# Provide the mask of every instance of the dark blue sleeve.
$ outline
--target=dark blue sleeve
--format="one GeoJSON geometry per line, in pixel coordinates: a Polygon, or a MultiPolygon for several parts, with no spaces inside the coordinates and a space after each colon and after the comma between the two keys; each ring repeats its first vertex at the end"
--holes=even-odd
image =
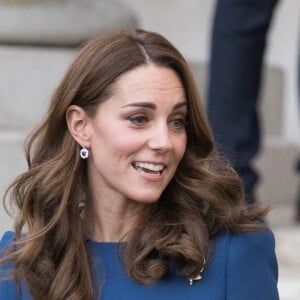
{"type": "Polygon", "coordinates": [[[226,277],[226,299],[233,300],[278,300],[279,298],[277,286],[278,272],[278,267],[275,252],[275,240],[272,232],[268,230],[257,232],[235,234],[231,234],[229,244],[226,277]]]}
{"type": "MultiPolygon", "coordinates": [[[[0,267],[0,299],[18,300],[22,299],[20,292],[16,285],[15,281],[11,278],[5,278],[8,274],[6,273],[11,271],[13,267],[13,265],[9,263],[10,264],[1,264],[0,267]]],[[[14,233],[12,232],[6,232],[3,236],[0,243],[0,257],[3,257],[3,252],[6,246],[8,246],[14,239],[14,233]]]]}

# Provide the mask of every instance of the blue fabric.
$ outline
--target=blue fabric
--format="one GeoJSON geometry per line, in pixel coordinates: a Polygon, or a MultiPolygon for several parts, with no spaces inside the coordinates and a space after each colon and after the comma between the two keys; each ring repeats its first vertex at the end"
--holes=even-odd
{"type": "MultiPolygon", "coordinates": [[[[139,300],[143,299],[180,300],[192,299],[217,300],[275,300],[279,299],[277,289],[277,264],[274,249],[275,244],[273,234],[268,231],[253,233],[242,233],[238,234],[226,233],[219,234],[212,243],[213,253],[211,259],[203,273],[203,278],[190,286],[188,282],[184,277],[171,273],[163,279],[152,285],[142,285],[131,280],[126,273],[120,259],[120,248],[118,243],[99,243],[92,241],[87,241],[97,272],[104,282],[102,290],[102,300],[139,300]]],[[[0,280],[0,300],[14,300],[19,299],[32,300],[24,283],[21,284],[20,295],[13,280],[0,280]]],[[[0,246],[1,250],[13,240],[13,232],[8,232],[3,236],[0,246]]],[[[1,266],[1,275],[4,269],[12,269],[11,265],[1,266]]],[[[99,276],[94,276],[96,281],[99,276]]]]}

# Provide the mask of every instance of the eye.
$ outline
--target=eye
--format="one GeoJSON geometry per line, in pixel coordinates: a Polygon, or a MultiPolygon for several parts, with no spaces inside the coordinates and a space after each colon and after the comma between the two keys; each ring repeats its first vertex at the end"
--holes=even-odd
{"type": "Polygon", "coordinates": [[[146,116],[142,115],[136,115],[132,116],[128,118],[131,123],[135,125],[141,125],[145,124],[148,120],[146,116]]]}
{"type": "Polygon", "coordinates": [[[186,122],[185,119],[180,118],[176,118],[178,119],[175,119],[171,121],[171,126],[172,124],[173,128],[177,129],[181,129],[185,127],[186,126],[186,122]]]}

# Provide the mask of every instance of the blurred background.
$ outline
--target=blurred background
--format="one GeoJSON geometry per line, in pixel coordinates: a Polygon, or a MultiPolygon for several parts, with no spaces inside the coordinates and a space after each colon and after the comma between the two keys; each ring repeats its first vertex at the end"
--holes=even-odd
{"type": "MultiPolygon", "coordinates": [[[[23,149],[24,139],[30,130],[38,124],[47,108],[52,93],[77,49],[79,44],[93,36],[121,29],[138,27],[159,32],[166,36],[185,56],[192,66],[204,103],[206,95],[210,49],[211,27],[215,4],[214,0],[201,1],[197,0],[117,0],[0,0],[0,191],[1,199],[8,184],[21,172],[27,168],[23,149]]],[[[297,90],[297,70],[300,33],[300,0],[282,0],[277,7],[269,34],[261,92],[260,113],[263,125],[262,149],[255,162],[256,167],[262,177],[257,191],[259,202],[266,204],[271,204],[273,208],[267,220],[276,237],[276,248],[279,264],[279,289],[282,300],[300,300],[300,225],[294,222],[295,201],[300,182],[294,167],[295,161],[300,152],[299,104],[297,90]]],[[[12,228],[12,221],[0,207],[0,235],[12,228]]]]}

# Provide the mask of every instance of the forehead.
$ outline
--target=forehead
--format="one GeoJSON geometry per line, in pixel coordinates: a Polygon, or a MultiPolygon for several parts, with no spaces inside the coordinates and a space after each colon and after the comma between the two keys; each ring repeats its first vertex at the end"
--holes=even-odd
{"type": "Polygon", "coordinates": [[[122,75],[116,82],[114,86],[115,93],[124,93],[128,92],[135,93],[155,93],[176,94],[183,98],[185,94],[184,87],[179,77],[174,70],[170,68],[158,66],[151,64],[145,64],[127,72],[122,75]]]}

